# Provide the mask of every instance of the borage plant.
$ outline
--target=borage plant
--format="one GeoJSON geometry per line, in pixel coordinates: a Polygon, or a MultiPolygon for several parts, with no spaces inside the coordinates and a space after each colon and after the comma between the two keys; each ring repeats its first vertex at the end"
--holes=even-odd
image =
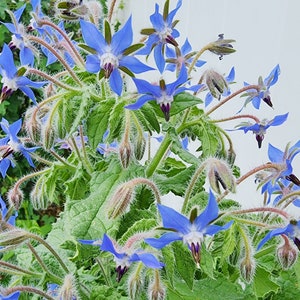
{"type": "Polygon", "coordinates": [[[281,150],[270,144],[268,149],[269,161],[241,175],[235,163],[236,152],[228,131],[220,126],[228,120],[240,122],[232,130],[253,131],[260,149],[269,127],[282,125],[289,114],[278,114],[268,121],[246,112],[249,102],[257,109],[272,107],[270,88],[279,81],[280,69],[278,64],[264,80],[260,76],[257,84],[246,83],[239,89],[234,82],[236,69],[232,68],[226,77],[209,68],[204,71],[202,66],[209,63],[199,59],[206,50],[221,57],[235,52],[233,39],[225,39],[223,34],[201,49],[193,49],[188,39],[180,46],[176,15],[183,4],[180,0],[171,9],[167,0],[163,8],[156,4],[150,19],[153,27],[141,30],[141,40],[133,42],[132,16],[122,24],[115,17],[115,0],[108,8],[105,1],[58,1],[55,5],[55,15],[47,14],[38,0],[32,0],[29,4],[8,12],[12,23],[2,23],[12,35],[11,41],[3,45],[0,56],[1,102],[8,106],[13,95],[17,93],[32,100],[23,118],[11,120],[5,115],[1,119],[0,167],[3,183],[12,179],[11,174],[21,173],[20,162],[32,169],[16,179],[10,190],[2,187],[0,245],[1,299],[292,299],[296,299],[299,292],[300,264],[297,260],[300,243],[300,221],[293,218],[286,209],[293,205],[299,206],[300,182],[293,170],[293,160],[300,151],[300,141],[281,150]],[[262,205],[246,210],[230,198],[240,185],[255,175],[263,196],[262,205]],[[222,109],[224,104],[240,97],[246,99],[241,111],[222,119],[213,119],[213,112],[222,109]],[[181,197],[184,204],[170,207],[161,202],[166,194],[181,197]],[[144,75],[149,72],[158,80],[149,82],[144,75]],[[31,10],[31,20],[26,22],[22,14],[31,10]],[[200,147],[192,153],[188,150],[195,143],[200,147]],[[148,64],[152,55],[154,64],[148,64]]]}

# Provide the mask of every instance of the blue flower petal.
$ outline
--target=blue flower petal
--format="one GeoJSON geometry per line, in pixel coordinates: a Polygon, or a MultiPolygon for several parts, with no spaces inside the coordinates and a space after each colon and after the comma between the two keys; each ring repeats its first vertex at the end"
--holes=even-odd
{"type": "Polygon", "coordinates": [[[287,114],[275,116],[273,120],[270,121],[269,125],[273,126],[277,126],[280,125],[286,121],[288,116],[288,113],[285,113],[287,114]]]}
{"type": "Polygon", "coordinates": [[[159,86],[150,84],[150,83],[145,80],[140,79],[132,78],[136,86],[139,93],[142,94],[152,94],[154,98],[158,98],[161,97],[161,90],[159,86]]]}
{"type": "Polygon", "coordinates": [[[112,91],[113,91],[119,96],[121,95],[123,87],[123,81],[119,70],[115,68],[112,72],[109,78],[110,88],[111,86],[112,91]]]}
{"type": "Polygon", "coordinates": [[[87,71],[91,73],[98,73],[100,70],[100,61],[98,56],[96,55],[88,55],[86,59],[86,66],[85,66],[87,71]]]}
{"type": "Polygon", "coordinates": [[[125,49],[131,46],[133,38],[132,24],[131,20],[133,19],[130,17],[125,24],[119,31],[114,34],[112,38],[111,45],[112,53],[117,56],[122,53],[125,49]]]}
{"type": "Polygon", "coordinates": [[[154,70],[154,69],[141,62],[136,58],[132,56],[124,56],[119,62],[120,66],[124,66],[134,73],[138,73],[137,74],[152,70],[154,70]]]}
{"type": "Polygon", "coordinates": [[[34,56],[31,49],[27,47],[23,47],[20,51],[20,60],[22,65],[28,65],[33,66],[34,62],[34,56]]]}
{"type": "Polygon", "coordinates": [[[144,265],[150,268],[161,268],[165,265],[163,264],[157,260],[157,259],[153,254],[147,253],[135,253],[130,257],[130,261],[132,262],[137,261],[142,261],[144,265]]]}
{"type": "Polygon", "coordinates": [[[163,46],[161,43],[154,48],[154,54],[155,62],[157,67],[161,74],[162,73],[163,73],[165,66],[165,60],[163,54],[163,46]]]}
{"type": "Polygon", "coordinates": [[[145,103],[149,101],[154,100],[153,96],[151,95],[144,95],[140,97],[135,103],[127,105],[126,107],[125,105],[125,108],[133,110],[136,110],[142,107],[145,103]]]}
{"type": "Polygon", "coordinates": [[[186,234],[190,232],[189,228],[191,223],[187,217],[181,214],[172,208],[159,204],[157,205],[161,216],[163,224],[164,227],[167,228],[175,230],[183,234],[186,234]]]}
{"type": "Polygon", "coordinates": [[[275,147],[270,144],[269,143],[268,152],[268,156],[271,161],[271,162],[276,163],[281,163],[283,159],[284,153],[282,151],[275,147]]]}
{"type": "Polygon", "coordinates": [[[164,247],[170,243],[178,240],[182,240],[182,237],[177,233],[173,232],[170,232],[166,233],[159,238],[149,238],[145,239],[145,242],[151,246],[155,248],[160,249],[164,247]]]}
{"type": "Polygon", "coordinates": [[[211,190],[210,190],[209,194],[208,203],[206,207],[202,213],[194,220],[194,224],[197,226],[197,230],[200,231],[201,231],[212,221],[218,217],[218,211],[219,211],[217,202],[215,197],[211,190]]]}
{"type": "Polygon", "coordinates": [[[17,72],[17,70],[14,63],[13,55],[11,50],[6,43],[5,45],[4,43],[2,52],[0,55],[0,66],[4,69],[7,76],[7,77],[11,79],[14,78],[17,72]]]}
{"type": "Polygon", "coordinates": [[[223,226],[215,225],[210,225],[206,227],[203,233],[207,235],[213,235],[219,232],[219,231],[226,230],[233,224],[233,221],[231,221],[229,222],[223,226]]]}
{"type": "Polygon", "coordinates": [[[83,21],[85,20],[80,20],[81,29],[83,38],[86,44],[90,47],[96,50],[99,54],[103,54],[105,50],[104,50],[107,45],[107,43],[105,40],[104,36],[100,32],[95,25],[89,22],[83,21]]]}
{"type": "Polygon", "coordinates": [[[105,234],[104,234],[101,247],[99,248],[103,251],[106,251],[111,253],[116,257],[119,259],[122,259],[127,254],[123,253],[118,253],[115,249],[113,244],[109,237],[105,234]]]}

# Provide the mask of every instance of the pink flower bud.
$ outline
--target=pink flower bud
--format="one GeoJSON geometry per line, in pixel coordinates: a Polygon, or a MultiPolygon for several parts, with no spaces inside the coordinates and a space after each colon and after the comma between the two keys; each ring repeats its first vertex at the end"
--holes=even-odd
{"type": "Polygon", "coordinates": [[[286,238],[284,243],[277,248],[277,257],[283,269],[286,270],[292,267],[296,261],[298,256],[298,251],[291,245],[289,240],[286,238]]]}
{"type": "Polygon", "coordinates": [[[256,263],[255,265],[255,260],[251,257],[246,257],[241,261],[240,266],[240,273],[242,278],[248,283],[250,283],[253,279],[255,273],[256,263]]]}
{"type": "Polygon", "coordinates": [[[24,195],[21,189],[15,186],[14,188],[13,188],[9,191],[7,196],[10,203],[17,211],[19,209],[21,204],[24,197],[24,195]]]}
{"type": "Polygon", "coordinates": [[[127,168],[129,164],[131,157],[131,147],[130,143],[126,140],[123,140],[119,147],[119,155],[121,163],[123,167],[123,168],[127,168]]]}

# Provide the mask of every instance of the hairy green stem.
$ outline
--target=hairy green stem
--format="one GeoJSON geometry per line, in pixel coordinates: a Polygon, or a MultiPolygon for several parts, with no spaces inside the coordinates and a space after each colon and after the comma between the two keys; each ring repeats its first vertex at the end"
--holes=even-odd
{"type": "Polygon", "coordinates": [[[45,299],[51,300],[55,300],[55,299],[43,291],[39,289],[35,288],[31,286],[14,286],[6,289],[5,290],[6,294],[4,295],[7,296],[13,293],[18,291],[23,292],[25,292],[35,294],[41,296],[45,299]]]}

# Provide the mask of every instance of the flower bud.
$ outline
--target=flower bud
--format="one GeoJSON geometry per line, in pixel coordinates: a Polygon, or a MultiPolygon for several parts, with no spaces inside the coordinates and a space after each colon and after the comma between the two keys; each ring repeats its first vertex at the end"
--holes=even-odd
{"type": "Polygon", "coordinates": [[[228,85],[223,75],[222,75],[215,71],[211,69],[206,71],[205,72],[202,77],[203,78],[205,79],[205,82],[209,90],[213,97],[219,100],[224,92],[225,91],[228,89],[228,85]]]}
{"type": "Polygon", "coordinates": [[[11,189],[8,193],[8,199],[11,205],[17,210],[19,209],[21,204],[24,197],[24,195],[22,191],[19,187],[15,186],[15,187],[11,189]]]}
{"type": "Polygon", "coordinates": [[[121,163],[123,167],[123,168],[127,168],[129,164],[131,156],[131,147],[130,143],[126,140],[122,140],[124,141],[119,145],[119,155],[121,163]]]}
{"type": "Polygon", "coordinates": [[[59,295],[58,299],[67,299],[74,300],[78,299],[77,292],[75,284],[75,279],[72,274],[67,274],[64,279],[64,283],[63,284],[59,290],[59,295]]]}
{"type": "Polygon", "coordinates": [[[42,177],[38,179],[33,188],[30,194],[30,198],[32,205],[34,209],[45,209],[47,208],[49,204],[49,200],[47,196],[47,193],[46,188],[44,184],[43,178],[42,177]]]}
{"type": "Polygon", "coordinates": [[[246,257],[241,261],[240,266],[240,273],[242,278],[248,283],[250,283],[253,279],[255,272],[255,260],[251,257],[246,257]]]}
{"type": "Polygon", "coordinates": [[[289,238],[286,238],[284,243],[277,248],[277,257],[283,269],[286,270],[292,267],[296,261],[298,256],[298,252],[290,243],[288,239],[289,238]]]}
{"type": "Polygon", "coordinates": [[[212,158],[207,158],[205,162],[207,171],[207,174],[211,188],[217,193],[219,194],[221,193],[220,184],[224,190],[228,190],[234,193],[235,193],[236,183],[235,179],[232,173],[232,171],[227,162],[220,159],[215,158],[211,157],[212,158]]]}
{"type": "Polygon", "coordinates": [[[227,155],[227,160],[230,166],[232,167],[234,164],[236,158],[236,154],[234,150],[231,147],[229,150],[228,148],[227,155]]]}
{"type": "Polygon", "coordinates": [[[17,228],[13,229],[11,229],[0,232],[0,247],[4,247],[15,246],[19,245],[29,239],[30,237],[27,233],[27,232],[21,229],[17,228]]]}
{"type": "Polygon", "coordinates": [[[140,295],[143,290],[144,286],[144,282],[142,276],[142,271],[143,265],[141,262],[137,264],[135,269],[131,274],[128,280],[128,287],[130,299],[140,299],[140,295]]]}
{"type": "Polygon", "coordinates": [[[108,203],[109,208],[110,210],[108,214],[110,219],[111,218],[115,218],[124,214],[126,210],[130,204],[133,198],[133,192],[134,188],[131,184],[125,183],[120,186],[117,189],[113,195],[108,203]]]}
{"type": "Polygon", "coordinates": [[[55,138],[55,132],[51,125],[47,123],[42,129],[42,137],[41,135],[43,147],[47,150],[48,150],[53,146],[55,138]]]}
{"type": "Polygon", "coordinates": [[[41,125],[39,121],[34,117],[33,116],[34,113],[37,108],[34,106],[28,109],[27,109],[24,122],[24,126],[26,131],[30,138],[33,143],[39,143],[41,138],[41,125]]]}
{"type": "Polygon", "coordinates": [[[148,285],[148,299],[155,300],[161,300],[165,299],[166,295],[165,287],[162,284],[158,270],[155,270],[154,281],[148,285]]]}
{"type": "Polygon", "coordinates": [[[236,41],[232,39],[224,39],[224,34],[219,34],[219,39],[214,42],[213,42],[208,50],[213,53],[220,56],[219,57],[220,61],[223,57],[223,55],[227,55],[235,52],[236,51],[231,44],[232,43],[236,41]]]}
{"type": "Polygon", "coordinates": [[[134,142],[134,155],[137,160],[141,160],[143,157],[145,152],[146,146],[146,139],[142,136],[139,135],[134,142]]]}

